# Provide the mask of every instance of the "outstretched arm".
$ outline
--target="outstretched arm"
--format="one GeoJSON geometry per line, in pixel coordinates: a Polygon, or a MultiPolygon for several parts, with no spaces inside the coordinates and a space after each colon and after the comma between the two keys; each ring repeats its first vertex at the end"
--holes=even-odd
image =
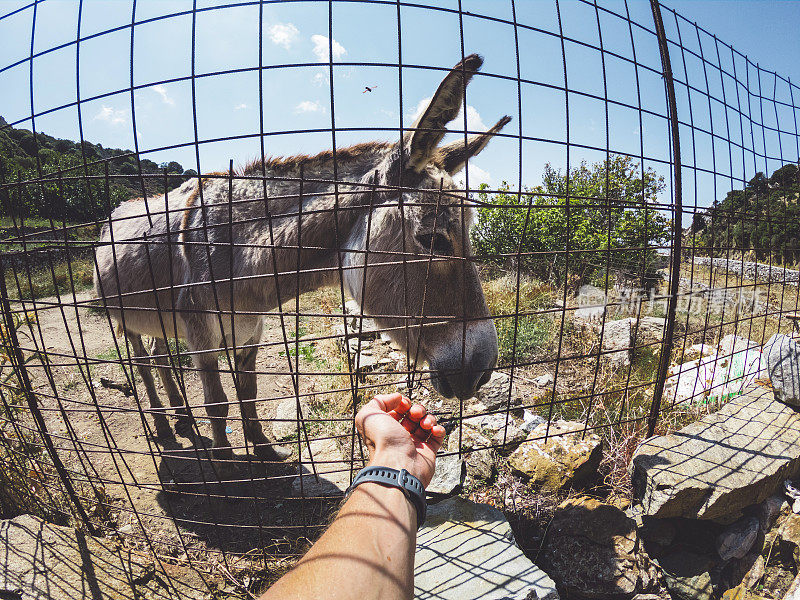
{"type": "MultiPolygon", "coordinates": [[[[399,489],[374,483],[364,483],[356,487],[329,528],[292,570],[283,577],[262,596],[261,600],[292,600],[324,598],[334,600],[410,600],[413,596],[413,568],[416,537],[416,510],[399,489]]],[[[370,465],[404,469],[419,479],[427,487],[434,473],[436,455],[446,432],[420,404],[411,405],[409,399],[397,394],[378,396],[360,410],[356,417],[356,426],[370,453],[370,465]]]]}

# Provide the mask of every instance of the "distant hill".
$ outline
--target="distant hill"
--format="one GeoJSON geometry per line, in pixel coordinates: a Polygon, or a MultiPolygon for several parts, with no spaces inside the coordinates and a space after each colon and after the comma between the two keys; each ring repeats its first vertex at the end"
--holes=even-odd
{"type": "MultiPolygon", "coordinates": [[[[75,167],[82,167],[68,172],[60,187],[56,182],[30,184],[0,195],[0,210],[4,214],[24,212],[26,216],[65,218],[72,220],[97,220],[107,217],[109,200],[112,207],[129,198],[162,194],[164,190],[164,177],[133,177],[140,173],[135,156],[131,150],[104,147],[87,141],[83,142],[83,154],[80,142],[58,138],[39,132],[34,136],[31,130],[12,127],[0,115],[0,164],[6,181],[37,179],[37,150],[43,174],[47,175],[75,167]],[[111,184],[110,198],[106,197],[104,181],[98,179],[84,180],[70,178],[83,176],[83,155],[88,163],[107,159],[111,184]]],[[[142,158],[140,164],[142,174],[163,174],[165,170],[169,173],[168,188],[172,189],[197,173],[193,170],[186,170],[176,161],[161,164],[142,158]]],[[[101,164],[89,168],[89,176],[102,176],[105,171],[101,164]]]]}
{"type": "Polygon", "coordinates": [[[796,264],[800,259],[800,172],[797,164],[789,163],[778,169],[769,178],[759,171],[742,189],[729,191],[723,201],[716,201],[706,210],[695,215],[692,224],[684,233],[688,243],[696,248],[698,254],[721,256],[742,250],[748,251],[755,260],[762,261],[772,260],[785,264],[796,264]]]}

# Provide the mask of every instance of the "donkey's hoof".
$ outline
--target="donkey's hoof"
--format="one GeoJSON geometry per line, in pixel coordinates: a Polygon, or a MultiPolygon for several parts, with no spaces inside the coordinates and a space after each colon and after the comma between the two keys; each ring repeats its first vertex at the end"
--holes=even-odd
{"type": "Polygon", "coordinates": [[[174,433],[171,428],[168,421],[163,417],[154,420],[155,431],[156,433],[156,438],[161,440],[174,441],[175,437],[174,433]]]}
{"type": "Polygon", "coordinates": [[[275,461],[280,462],[284,461],[291,456],[292,452],[289,448],[275,444],[264,443],[255,446],[255,452],[259,459],[273,462],[275,461]]]}
{"type": "Polygon", "coordinates": [[[176,423],[175,430],[177,434],[183,437],[192,438],[194,437],[193,423],[191,418],[187,417],[179,417],[176,423]]]}

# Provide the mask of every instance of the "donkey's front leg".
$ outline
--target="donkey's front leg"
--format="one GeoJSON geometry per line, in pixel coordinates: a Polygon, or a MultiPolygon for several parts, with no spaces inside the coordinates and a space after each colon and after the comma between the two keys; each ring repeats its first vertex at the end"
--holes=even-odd
{"type": "Polygon", "coordinates": [[[172,368],[168,357],[169,351],[167,344],[162,338],[153,338],[151,353],[160,379],[169,399],[171,407],[175,408],[178,418],[175,427],[176,432],[185,437],[192,437],[194,424],[189,414],[182,395],[172,375],[172,368]]]}
{"type": "Polygon", "coordinates": [[[236,356],[238,384],[238,397],[243,420],[244,433],[248,440],[253,444],[256,455],[261,459],[267,461],[282,461],[290,456],[291,450],[278,445],[274,440],[270,440],[264,433],[256,411],[255,399],[257,394],[257,376],[255,370],[257,351],[257,345],[241,350],[236,356]]]}
{"type": "Polygon", "coordinates": [[[157,392],[150,365],[151,358],[144,346],[141,336],[138,334],[126,332],[126,336],[131,345],[133,352],[133,357],[142,380],[153,412],[153,418],[157,437],[164,439],[174,439],[174,435],[165,414],[162,403],[157,392]]]}

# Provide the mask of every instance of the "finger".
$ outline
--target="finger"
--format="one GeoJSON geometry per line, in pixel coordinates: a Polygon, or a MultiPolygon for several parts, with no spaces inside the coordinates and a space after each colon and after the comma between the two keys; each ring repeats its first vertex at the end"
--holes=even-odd
{"type": "Polygon", "coordinates": [[[412,405],[411,401],[405,396],[401,396],[401,399],[396,410],[400,413],[404,414],[408,412],[412,405]]]}
{"type": "Polygon", "coordinates": [[[375,403],[379,408],[385,412],[397,409],[402,406],[403,396],[398,392],[388,394],[382,394],[376,395],[372,401],[369,404],[375,403]]]}
{"type": "Polygon", "coordinates": [[[395,419],[395,420],[400,421],[406,415],[397,412],[396,410],[392,410],[387,413],[395,419]]]}
{"type": "Polygon", "coordinates": [[[402,419],[401,424],[404,428],[408,432],[413,435],[418,428],[418,423],[417,423],[410,419],[402,419]]]}
{"type": "Polygon", "coordinates": [[[358,412],[356,416],[356,428],[363,437],[364,434],[364,424],[368,417],[375,415],[387,414],[390,411],[395,409],[400,406],[403,398],[398,392],[393,394],[376,395],[373,399],[362,407],[358,412]]]}
{"type": "Polygon", "coordinates": [[[437,423],[436,417],[428,413],[419,423],[422,429],[430,431],[437,423]]]}
{"type": "Polygon", "coordinates": [[[439,425],[435,425],[431,430],[431,437],[436,439],[443,440],[446,435],[446,431],[443,426],[439,425]]]}
{"type": "Polygon", "coordinates": [[[426,409],[422,405],[418,404],[414,404],[408,411],[409,418],[416,422],[420,422],[426,414],[426,409]]]}

